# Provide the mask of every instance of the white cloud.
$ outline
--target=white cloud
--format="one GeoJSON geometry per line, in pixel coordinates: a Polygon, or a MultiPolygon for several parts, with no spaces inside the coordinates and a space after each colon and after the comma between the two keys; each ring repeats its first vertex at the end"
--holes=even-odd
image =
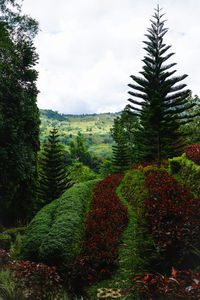
{"type": "MultiPolygon", "coordinates": [[[[39,107],[57,110],[64,113],[86,113],[112,111],[120,111],[127,103],[127,84],[131,82],[130,74],[137,75],[142,66],[141,60],[145,54],[142,43],[146,29],[150,25],[149,21],[157,4],[157,1],[142,0],[66,0],[24,0],[23,10],[39,21],[41,30],[35,42],[40,58],[38,67],[39,73],[38,86],[40,93],[38,100],[39,107]]],[[[160,5],[166,14],[166,26],[170,28],[166,36],[166,43],[172,45],[171,51],[176,53],[171,60],[177,63],[177,74],[189,74],[186,82],[194,94],[199,94],[199,85],[198,72],[200,44],[199,36],[200,26],[200,2],[196,0],[160,0],[160,5]]]]}

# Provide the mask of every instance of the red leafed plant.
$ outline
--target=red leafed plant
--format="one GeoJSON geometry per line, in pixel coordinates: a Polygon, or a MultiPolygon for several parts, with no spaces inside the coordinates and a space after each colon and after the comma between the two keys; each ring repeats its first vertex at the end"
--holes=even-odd
{"type": "Polygon", "coordinates": [[[135,292],[139,293],[140,296],[144,297],[144,299],[175,299],[173,300],[179,299],[186,300],[193,299],[195,300],[200,299],[200,274],[194,272],[190,270],[185,271],[185,270],[181,271],[175,270],[173,267],[171,274],[169,277],[158,274],[153,274],[151,273],[140,276],[135,277],[133,281],[134,283],[133,288],[135,292]]]}
{"type": "Polygon", "coordinates": [[[0,269],[6,269],[11,262],[12,262],[12,260],[9,253],[2,249],[0,249],[0,269]]]}
{"type": "Polygon", "coordinates": [[[23,289],[27,291],[28,299],[49,299],[53,296],[57,295],[62,287],[60,283],[61,283],[61,279],[56,271],[56,267],[50,267],[46,265],[41,263],[37,263],[28,261],[20,262],[13,261],[10,266],[11,271],[14,272],[17,281],[17,285],[23,289]]]}
{"type": "Polygon", "coordinates": [[[192,145],[184,147],[184,152],[186,153],[186,157],[191,160],[195,163],[199,165],[200,165],[200,144],[192,144],[192,145]]]}
{"type": "Polygon", "coordinates": [[[200,229],[200,199],[194,198],[192,194],[183,186],[167,173],[161,170],[159,171],[153,171],[145,175],[146,181],[149,191],[149,196],[145,202],[149,222],[153,235],[153,236],[158,248],[162,249],[166,256],[164,261],[168,262],[168,267],[169,267],[180,259],[184,257],[185,268],[196,267],[192,265],[192,256],[193,248],[200,250],[200,243],[199,239],[200,229]]]}
{"type": "Polygon", "coordinates": [[[21,262],[16,261],[11,259],[10,255],[4,250],[0,248],[0,268],[4,270],[8,269],[11,271],[13,280],[16,284],[16,288],[20,289],[20,290],[25,292],[27,299],[50,299],[53,297],[58,295],[62,287],[61,284],[61,279],[56,271],[56,267],[50,267],[44,264],[27,261],[21,262]]]}
{"type": "Polygon", "coordinates": [[[100,279],[103,279],[111,275],[116,267],[118,254],[117,246],[118,246],[122,237],[122,232],[128,221],[127,211],[126,209],[119,199],[115,191],[116,188],[119,184],[122,178],[121,174],[116,174],[106,178],[100,182],[96,184],[92,200],[90,213],[87,217],[86,226],[86,235],[82,247],[81,255],[77,257],[70,274],[71,282],[72,287],[78,290],[86,284],[89,284],[100,279]]]}

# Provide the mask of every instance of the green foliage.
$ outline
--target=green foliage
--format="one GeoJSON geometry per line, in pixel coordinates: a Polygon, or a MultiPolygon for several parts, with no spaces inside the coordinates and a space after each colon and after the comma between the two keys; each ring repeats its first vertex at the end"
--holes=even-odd
{"type": "Polygon", "coordinates": [[[200,110],[200,99],[196,94],[193,98],[191,94],[190,95],[187,100],[189,104],[190,103],[193,104],[193,103],[197,104],[195,106],[189,109],[189,113],[197,115],[191,120],[193,121],[187,124],[186,124],[181,128],[182,134],[186,136],[186,143],[187,145],[198,144],[196,143],[200,144],[200,129],[199,131],[200,125],[200,114],[199,116],[200,110]]]}
{"type": "Polygon", "coordinates": [[[11,236],[7,234],[1,234],[0,237],[0,249],[3,249],[7,251],[10,249],[11,241],[11,236]]]}
{"type": "Polygon", "coordinates": [[[174,175],[176,170],[176,168],[174,171],[174,164],[177,165],[178,165],[179,163],[180,167],[177,171],[177,173],[182,179],[185,185],[187,185],[190,189],[193,194],[198,197],[200,194],[200,166],[199,166],[190,160],[186,158],[186,154],[185,153],[181,155],[183,156],[172,158],[174,159],[169,159],[169,170],[172,175],[174,175]]]}
{"type": "Polygon", "coordinates": [[[37,72],[34,68],[37,62],[38,58],[33,45],[33,39],[38,30],[38,23],[29,17],[20,14],[20,5],[17,7],[18,1],[1,1],[0,40],[0,106],[0,134],[1,138],[0,153],[0,204],[1,208],[0,219],[5,224],[14,224],[19,220],[24,221],[32,216],[32,209],[36,196],[37,176],[36,159],[39,146],[39,112],[36,102],[38,91],[36,87],[37,72]],[[14,10],[12,4],[16,4],[14,10]]]}
{"type": "Polygon", "coordinates": [[[0,297],[5,300],[11,300],[18,299],[23,300],[27,299],[27,298],[24,293],[24,292],[17,284],[14,277],[12,272],[8,269],[6,270],[0,270],[0,297]]]}
{"type": "Polygon", "coordinates": [[[65,263],[66,265],[71,263],[80,250],[80,246],[85,230],[84,221],[86,212],[92,196],[92,186],[97,181],[92,181],[80,184],[72,187],[65,192],[60,198],[55,200],[41,209],[33,219],[29,225],[25,236],[24,247],[23,245],[24,258],[36,261],[40,261],[48,263],[50,265],[65,263]]]}
{"type": "Polygon", "coordinates": [[[68,169],[69,179],[74,183],[79,183],[84,182],[98,178],[98,175],[93,172],[90,168],[84,165],[80,162],[76,162],[69,166],[68,169]]]}
{"type": "Polygon", "coordinates": [[[18,234],[17,235],[15,239],[15,241],[11,242],[11,244],[9,252],[12,259],[18,260],[22,260],[23,258],[22,254],[22,250],[24,239],[24,235],[18,234]]]}
{"type": "Polygon", "coordinates": [[[121,193],[124,198],[129,204],[132,209],[132,217],[134,218],[135,228],[135,236],[134,240],[135,254],[135,259],[133,263],[134,273],[137,274],[142,274],[147,271],[154,269],[160,264],[161,260],[161,254],[156,247],[151,233],[149,230],[148,224],[145,219],[146,214],[145,205],[145,201],[148,196],[148,190],[145,184],[145,178],[143,172],[135,169],[128,171],[125,175],[120,187],[121,193]]]}
{"type": "Polygon", "coordinates": [[[127,99],[132,103],[127,106],[132,110],[132,114],[139,117],[140,125],[135,135],[135,143],[140,155],[140,161],[155,161],[156,158],[159,166],[162,158],[172,157],[180,151],[183,145],[182,134],[179,129],[181,125],[191,122],[196,113],[191,114],[188,110],[193,107],[196,103],[189,103],[187,99],[190,94],[190,90],[183,90],[186,84],[175,85],[187,77],[187,75],[177,76],[171,77],[177,71],[167,71],[172,67],[177,64],[173,63],[166,65],[165,63],[174,53],[165,54],[170,47],[163,43],[163,36],[167,33],[168,29],[164,27],[165,21],[162,20],[163,15],[160,14],[160,10],[158,6],[151,22],[151,28],[147,29],[148,33],[146,35],[149,41],[144,41],[147,54],[143,60],[144,64],[143,71],[141,73],[143,77],[131,76],[135,83],[128,86],[134,90],[129,92],[130,95],[141,100],[127,99]]]}
{"type": "Polygon", "coordinates": [[[181,167],[181,162],[182,158],[180,157],[174,157],[173,159],[169,159],[169,172],[171,175],[176,174],[178,173],[181,167]]]}
{"type": "Polygon", "coordinates": [[[57,198],[59,198],[64,191],[70,186],[69,181],[67,177],[67,173],[66,168],[64,164],[64,160],[62,148],[58,143],[58,139],[59,135],[57,134],[58,130],[54,127],[51,132],[47,142],[44,146],[43,155],[40,160],[40,168],[41,166],[40,175],[41,177],[40,182],[39,195],[44,204],[49,203],[57,198]]]}
{"type": "MultiPolygon", "coordinates": [[[[110,133],[110,129],[113,124],[114,118],[119,114],[113,113],[94,114],[88,115],[62,115],[52,111],[46,110],[40,110],[41,114],[41,131],[40,138],[43,142],[49,134],[51,126],[56,126],[59,131],[60,137],[59,141],[66,146],[66,149],[69,150],[69,145],[71,140],[76,144],[76,137],[80,131],[82,137],[87,141],[86,149],[88,150],[91,155],[95,155],[101,157],[106,157],[110,154],[111,150],[111,146],[113,142],[110,133]]],[[[90,164],[89,166],[93,168],[90,164]]]]}
{"type": "Polygon", "coordinates": [[[148,194],[147,189],[145,189],[145,178],[143,172],[135,169],[127,171],[123,180],[123,184],[121,190],[124,197],[134,208],[135,211],[136,209],[137,214],[141,219],[144,215],[144,208],[145,200],[148,194]]]}
{"type": "Polygon", "coordinates": [[[113,128],[112,126],[111,131],[111,135],[113,139],[117,144],[118,142],[118,135],[119,129],[120,127],[121,134],[124,138],[124,142],[126,143],[127,150],[129,154],[130,160],[132,162],[136,160],[137,155],[136,150],[134,147],[134,138],[135,132],[138,126],[138,121],[137,117],[130,114],[130,110],[127,106],[123,111],[121,115],[116,117],[114,120],[113,128]]]}
{"type": "Polygon", "coordinates": [[[119,117],[118,117],[115,121],[114,125],[112,129],[112,135],[115,142],[116,143],[112,146],[113,154],[112,160],[113,168],[114,173],[119,173],[123,172],[129,168],[131,162],[130,149],[128,149],[127,142],[127,138],[124,132],[122,125],[121,125],[119,117]]]}
{"type": "Polygon", "coordinates": [[[99,172],[102,177],[106,177],[111,175],[113,172],[112,165],[113,167],[112,163],[112,159],[113,158],[109,157],[103,161],[100,167],[100,168],[99,172]]]}
{"type": "Polygon", "coordinates": [[[22,236],[25,232],[27,227],[19,227],[15,228],[10,228],[6,230],[6,233],[10,235],[12,239],[13,242],[16,238],[18,234],[22,234],[22,236]]]}

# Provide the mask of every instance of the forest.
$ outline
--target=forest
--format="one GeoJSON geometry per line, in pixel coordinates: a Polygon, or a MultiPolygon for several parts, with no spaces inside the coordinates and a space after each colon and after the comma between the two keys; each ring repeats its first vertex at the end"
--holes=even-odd
{"type": "Polygon", "coordinates": [[[39,30],[39,23],[29,16],[22,14],[19,2],[14,0],[1,0],[0,8],[0,159],[0,300],[59,300],[98,299],[145,300],[200,299],[200,117],[200,99],[189,90],[184,82],[187,75],[175,76],[174,63],[166,63],[175,53],[168,53],[170,47],[163,42],[168,31],[159,6],[155,8],[144,42],[146,54],[143,60],[143,68],[139,76],[130,75],[128,103],[121,112],[112,113],[71,115],[51,110],[39,109],[37,105],[38,90],[37,85],[38,73],[36,69],[39,57],[33,41],[39,30]]]}

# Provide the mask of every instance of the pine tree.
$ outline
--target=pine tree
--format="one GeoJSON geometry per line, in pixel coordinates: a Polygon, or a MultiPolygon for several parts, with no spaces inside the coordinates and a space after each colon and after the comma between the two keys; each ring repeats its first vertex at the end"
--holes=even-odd
{"type": "Polygon", "coordinates": [[[113,169],[114,173],[121,173],[128,169],[130,167],[131,159],[131,154],[128,148],[128,141],[126,136],[124,133],[123,128],[120,121],[121,121],[119,117],[117,117],[114,121],[114,125],[112,131],[112,136],[116,144],[112,146],[112,153],[113,151],[112,161],[113,169]]]}
{"type": "Polygon", "coordinates": [[[151,22],[151,27],[147,29],[148,33],[145,36],[149,39],[144,42],[146,46],[145,49],[147,53],[143,60],[144,64],[143,69],[140,73],[142,77],[131,75],[131,77],[135,83],[127,85],[135,91],[129,91],[130,95],[141,100],[129,98],[128,101],[132,103],[128,105],[134,115],[139,117],[140,121],[140,125],[135,137],[135,141],[140,151],[140,161],[154,161],[156,158],[159,166],[162,158],[170,157],[175,155],[179,151],[183,144],[183,140],[180,130],[180,126],[192,121],[193,115],[187,114],[187,110],[194,105],[187,102],[187,98],[191,92],[185,88],[186,84],[175,85],[187,77],[187,75],[177,76],[172,76],[177,70],[168,71],[177,64],[176,63],[164,64],[174,53],[165,54],[171,46],[167,46],[163,41],[163,37],[167,33],[168,29],[164,27],[165,20],[162,20],[163,15],[160,14],[160,10],[158,6],[151,22]]]}
{"type": "Polygon", "coordinates": [[[50,134],[48,138],[48,142],[44,146],[43,155],[40,162],[41,166],[41,170],[40,175],[41,176],[39,194],[44,204],[50,203],[52,201],[60,197],[65,190],[70,186],[71,186],[67,177],[67,173],[66,168],[64,164],[64,159],[62,147],[58,142],[59,138],[58,131],[55,127],[50,131],[50,134]]]}
{"type": "Polygon", "coordinates": [[[36,199],[37,177],[37,152],[39,149],[39,111],[36,102],[38,91],[36,86],[36,82],[38,73],[34,68],[37,62],[38,57],[33,44],[33,40],[38,30],[38,23],[29,17],[22,15],[20,11],[20,7],[15,0],[1,0],[0,3],[0,116],[0,136],[1,140],[0,145],[0,212],[0,221],[6,224],[13,225],[17,220],[24,221],[32,216],[32,210],[36,199]]]}

